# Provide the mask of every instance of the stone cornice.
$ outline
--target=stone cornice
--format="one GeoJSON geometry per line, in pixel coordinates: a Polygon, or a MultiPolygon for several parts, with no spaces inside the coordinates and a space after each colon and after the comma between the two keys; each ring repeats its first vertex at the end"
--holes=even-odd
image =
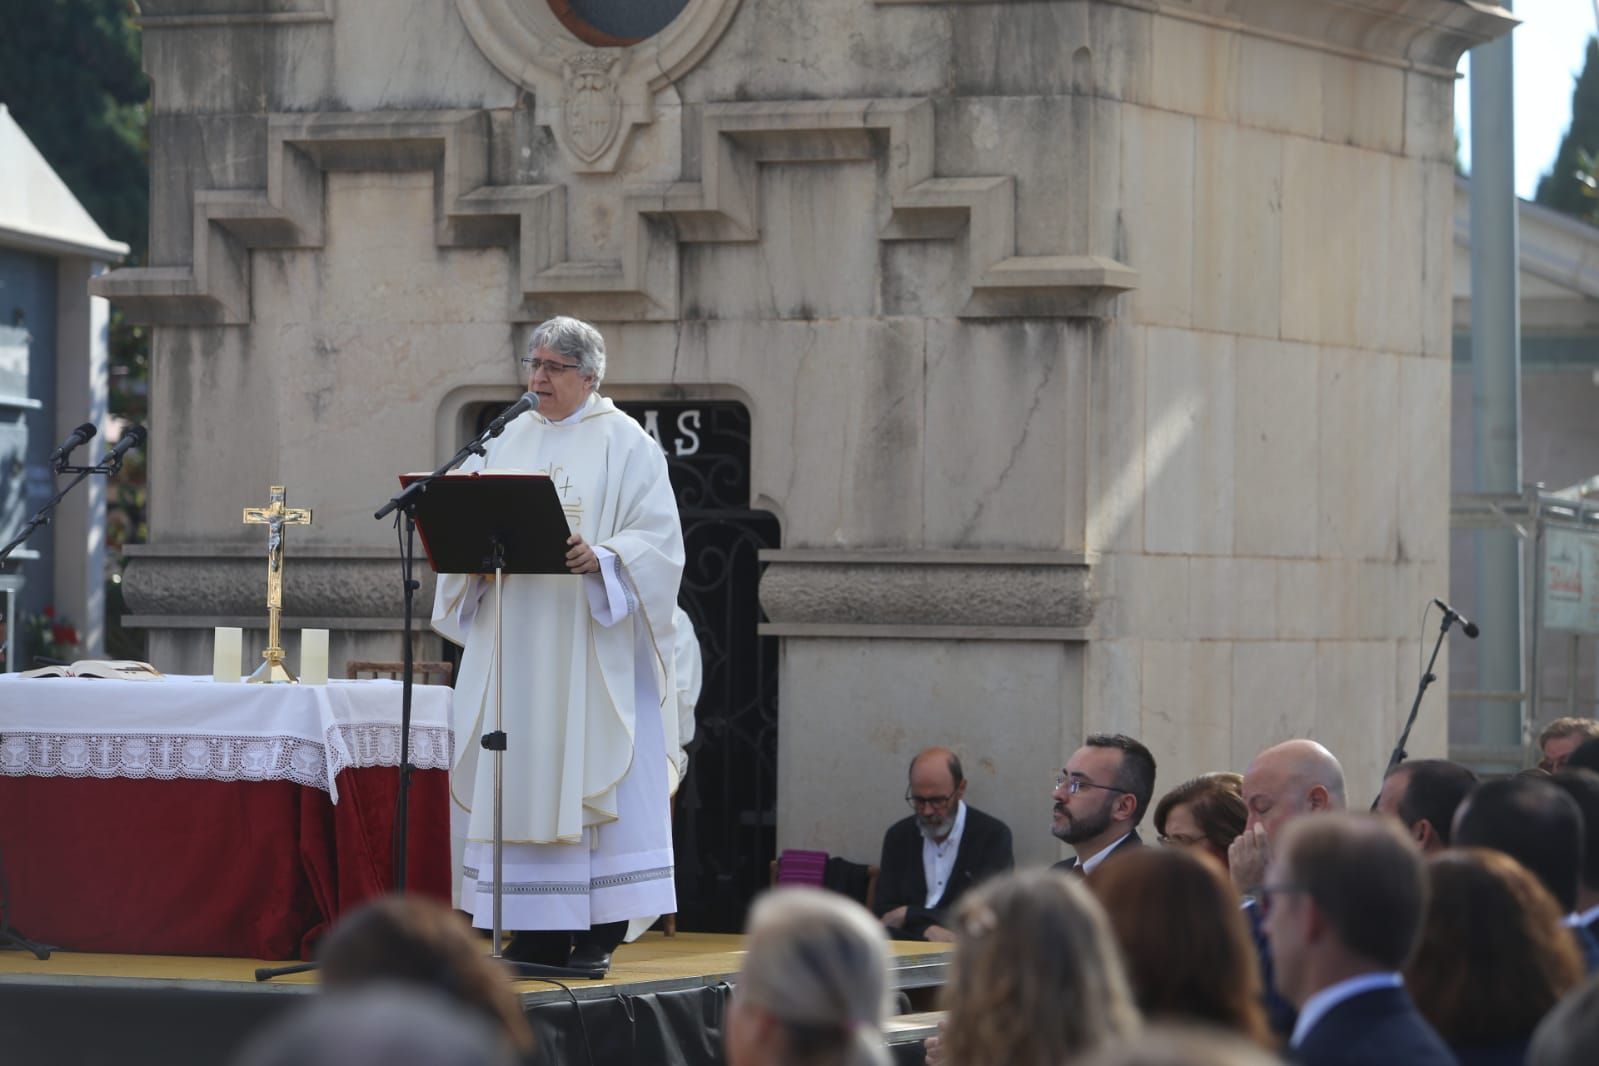
{"type": "MultiPolygon", "coordinates": [[[[1460,57],[1470,48],[1508,33],[1520,21],[1502,6],[1480,0],[1075,0],[1104,5],[1131,8],[1365,60],[1414,69],[1453,79],[1460,57]]],[[[881,6],[1032,3],[1038,0],[872,0],[881,6]]]]}
{"type": "Polygon", "coordinates": [[[1075,641],[1087,639],[1095,610],[1090,567],[1080,554],[1034,552],[842,552],[786,550],[761,553],[766,565],[760,584],[760,600],[769,622],[760,629],[765,635],[830,638],[1037,640],[1075,641]]]}
{"type": "MultiPolygon", "coordinates": [[[[144,626],[170,625],[172,619],[212,619],[208,625],[234,624],[221,618],[257,619],[256,624],[265,627],[266,561],[262,549],[246,550],[244,546],[196,547],[148,545],[130,555],[123,573],[122,591],[131,614],[144,626]]],[[[284,574],[284,611],[309,625],[308,619],[401,619],[403,611],[399,564],[393,553],[381,554],[362,549],[299,547],[289,551],[284,574]]],[[[431,603],[432,579],[424,566],[418,604],[431,603]]],[[[342,621],[328,628],[346,627],[342,621]]]]}

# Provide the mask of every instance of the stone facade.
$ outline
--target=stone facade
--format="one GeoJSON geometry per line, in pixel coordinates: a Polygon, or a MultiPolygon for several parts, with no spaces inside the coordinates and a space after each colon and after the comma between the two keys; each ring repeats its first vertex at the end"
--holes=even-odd
{"type": "MultiPolygon", "coordinates": [[[[370,519],[400,470],[429,468],[456,449],[474,404],[515,398],[514,362],[533,322],[562,311],[600,324],[612,351],[610,385],[635,397],[738,397],[753,413],[752,501],[783,524],[760,594],[781,648],[779,843],[871,857],[897,803],[906,761],[927,742],[964,750],[975,802],[1012,822],[1021,860],[1052,858],[1046,782],[1087,730],[1138,733],[1159,756],[1162,788],[1295,734],[1319,736],[1346,761],[1356,802],[1372,795],[1414,681],[1419,605],[1446,582],[1453,72],[1460,52],[1510,27],[1498,9],[1457,0],[693,0],[662,34],[621,50],[584,47],[536,0],[237,0],[145,0],[146,63],[154,82],[152,267],[114,274],[99,287],[154,331],[151,547],[128,568],[127,593],[166,668],[205,669],[207,630],[246,604],[257,538],[238,518],[275,481],[317,518],[291,535],[290,562],[315,586],[300,611],[338,619],[349,648],[393,652],[392,531],[370,519]]],[[[1442,715],[1421,722],[1411,750],[1442,750],[1442,715]]]]}

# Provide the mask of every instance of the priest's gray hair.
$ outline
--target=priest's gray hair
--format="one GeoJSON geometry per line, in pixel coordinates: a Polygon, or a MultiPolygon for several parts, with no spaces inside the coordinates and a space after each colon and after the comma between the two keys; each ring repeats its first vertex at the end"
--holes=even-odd
{"type": "Polygon", "coordinates": [[[606,369],[606,351],[603,337],[595,327],[583,321],[567,316],[556,316],[545,321],[534,329],[527,350],[530,356],[540,348],[567,360],[576,360],[580,367],[580,372],[591,379],[591,392],[598,389],[604,377],[606,369]]]}
{"type": "Polygon", "coordinates": [[[887,1066],[892,1061],[881,1034],[889,993],[886,936],[880,923],[858,904],[838,894],[814,888],[782,888],[764,894],[751,911],[743,968],[736,981],[736,995],[780,1021],[788,1041],[788,1066],[887,1066]]]}

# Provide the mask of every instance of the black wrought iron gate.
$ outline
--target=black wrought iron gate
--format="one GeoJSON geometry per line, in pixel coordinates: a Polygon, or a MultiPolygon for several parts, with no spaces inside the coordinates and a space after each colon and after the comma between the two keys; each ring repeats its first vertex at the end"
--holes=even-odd
{"type": "Polygon", "coordinates": [[[773,514],[750,509],[750,414],[737,402],[639,402],[618,404],[662,444],[680,510],[687,558],[679,602],[692,620],[702,649],[703,681],[688,771],[676,798],[674,832],[680,929],[740,931],[749,901],[766,883],[775,847],[777,711],[777,640],[756,635],[761,616],[758,599],[759,549],[779,546],[779,525],[773,514]]]}

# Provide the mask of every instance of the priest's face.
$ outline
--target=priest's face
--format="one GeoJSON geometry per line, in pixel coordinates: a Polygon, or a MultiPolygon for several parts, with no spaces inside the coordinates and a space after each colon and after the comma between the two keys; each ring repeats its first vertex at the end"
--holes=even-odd
{"type": "Polygon", "coordinates": [[[528,373],[528,390],[538,395],[540,402],[539,413],[551,421],[559,421],[570,416],[582,406],[591,390],[591,378],[583,373],[577,361],[570,361],[544,348],[537,348],[522,362],[528,373]]]}

